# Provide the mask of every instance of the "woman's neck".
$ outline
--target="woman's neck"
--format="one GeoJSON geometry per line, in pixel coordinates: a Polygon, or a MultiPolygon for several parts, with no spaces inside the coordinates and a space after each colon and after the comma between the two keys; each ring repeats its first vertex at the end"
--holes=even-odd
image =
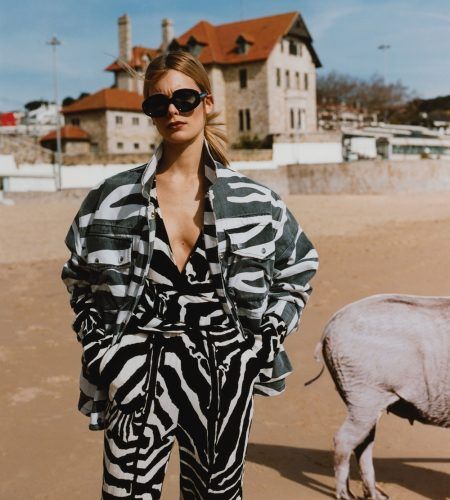
{"type": "Polygon", "coordinates": [[[204,137],[202,133],[189,143],[178,144],[163,142],[163,153],[158,171],[159,175],[167,172],[170,176],[186,179],[199,176],[197,175],[202,167],[202,156],[204,137]]]}

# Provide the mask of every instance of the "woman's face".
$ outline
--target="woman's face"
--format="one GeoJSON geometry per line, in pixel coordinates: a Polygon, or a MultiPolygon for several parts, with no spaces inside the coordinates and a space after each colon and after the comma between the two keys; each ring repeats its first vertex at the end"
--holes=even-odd
{"type": "MultiPolygon", "coordinates": [[[[212,113],[213,107],[213,99],[211,95],[207,95],[196,108],[188,112],[180,112],[171,102],[166,116],[152,118],[153,122],[161,135],[164,141],[178,144],[192,141],[200,135],[203,137],[206,114],[212,113]],[[179,125],[174,126],[175,122],[179,125]]],[[[187,88],[196,90],[200,92],[201,90],[192,78],[177,70],[169,69],[150,91],[149,95],[162,93],[170,97],[175,90],[187,88]]]]}

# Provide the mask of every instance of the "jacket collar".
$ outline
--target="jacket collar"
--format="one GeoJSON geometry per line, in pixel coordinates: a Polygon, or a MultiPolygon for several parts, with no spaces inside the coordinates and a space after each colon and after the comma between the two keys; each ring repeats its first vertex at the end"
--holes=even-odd
{"type": "MultiPolygon", "coordinates": [[[[141,179],[142,189],[142,193],[145,198],[149,199],[150,195],[150,191],[157,166],[163,154],[163,142],[161,141],[158,145],[152,157],[146,166],[141,179]]],[[[203,148],[204,160],[204,174],[210,185],[214,184],[217,179],[220,175],[221,170],[226,168],[219,162],[214,159],[212,155],[208,141],[204,138],[203,148]]]]}

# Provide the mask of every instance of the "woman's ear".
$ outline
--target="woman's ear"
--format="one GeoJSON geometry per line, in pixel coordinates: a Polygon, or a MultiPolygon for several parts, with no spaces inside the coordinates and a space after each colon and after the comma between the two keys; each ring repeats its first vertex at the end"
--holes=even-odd
{"type": "Polygon", "coordinates": [[[206,114],[209,114],[213,112],[214,106],[214,99],[212,95],[213,94],[208,94],[204,99],[204,107],[206,114]]]}

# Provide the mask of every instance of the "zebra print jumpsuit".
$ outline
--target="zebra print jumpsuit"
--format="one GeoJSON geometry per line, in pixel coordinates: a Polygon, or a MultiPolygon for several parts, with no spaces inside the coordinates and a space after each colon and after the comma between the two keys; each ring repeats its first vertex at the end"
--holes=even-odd
{"type": "Polygon", "coordinates": [[[155,175],[150,196],[156,210],[156,235],[150,270],[141,299],[113,355],[101,372],[103,379],[109,381],[109,398],[106,416],[104,447],[102,499],[160,499],[162,485],[174,438],[178,442],[180,454],[180,490],[182,499],[214,499],[229,500],[242,498],[242,480],[245,456],[253,411],[253,385],[259,372],[260,362],[252,347],[231,322],[223,310],[210,277],[204,242],[204,233],[212,229],[206,222],[213,220],[208,214],[212,209],[206,196],[204,226],[181,273],[176,266],[157,200],[155,175]]]}

